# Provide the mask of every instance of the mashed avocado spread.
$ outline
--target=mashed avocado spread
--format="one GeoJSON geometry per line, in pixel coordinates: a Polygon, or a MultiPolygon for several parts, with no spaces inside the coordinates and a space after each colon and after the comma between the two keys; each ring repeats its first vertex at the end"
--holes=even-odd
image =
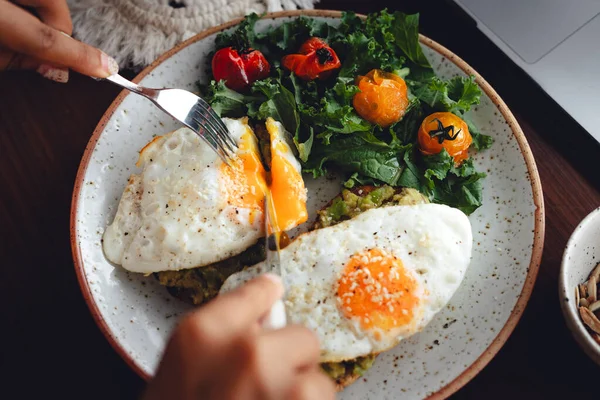
{"type": "MultiPolygon", "coordinates": [[[[202,267],[184,270],[159,272],[155,274],[160,284],[166,286],[172,295],[188,303],[195,305],[204,304],[216,296],[224,282],[230,275],[265,259],[264,240],[259,242],[240,254],[225,260],[202,267]]],[[[415,189],[405,188],[401,189],[385,185],[379,187],[365,186],[355,188],[351,190],[345,189],[326,207],[318,212],[317,220],[314,225],[314,229],[324,228],[349,219],[367,210],[384,206],[399,205],[411,205],[428,203],[427,199],[415,189]]],[[[322,363],[321,368],[340,385],[347,379],[361,375],[373,365],[376,355],[371,354],[366,356],[340,362],[328,363],[322,363]]]]}
{"type": "Polygon", "coordinates": [[[338,383],[344,378],[348,376],[360,376],[373,365],[376,355],[372,354],[347,361],[331,363],[322,363],[321,368],[333,379],[338,383]]]}
{"type": "Polygon", "coordinates": [[[396,189],[387,185],[379,187],[361,187],[351,191],[351,190],[344,189],[341,194],[335,198],[328,207],[318,212],[318,219],[315,225],[315,229],[331,226],[348,219],[350,219],[363,212],[373,208],[377,208],[386,205],[412,205],[426,203],[430,202],[418,191],[410,188],[396,189]]]}
{"type": "Polygon", "coordinates": [[[155,276],[161,285],[166,286],[170,294],[185,302],[194,305],[201,305],[216,297],[225,280],[231,275],[243,269],[244,267],[254,265],[266,259],[265,252],[264,239],[260,241],[243,252],[228,259],[202,267],[175,271],[164,271],[156,273],[155,276]]]}

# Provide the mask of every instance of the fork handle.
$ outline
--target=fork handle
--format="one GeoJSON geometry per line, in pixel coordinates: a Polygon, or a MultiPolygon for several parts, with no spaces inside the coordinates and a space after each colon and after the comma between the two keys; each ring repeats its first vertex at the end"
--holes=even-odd
{"type": "Polygon", "coordinates": [[[148,98],[153,101],[157,100],[158,94],[157,90],[140,86],[126,79],[117,73],[113,75],[109,76],[105,79],[117,85],[148,98]]]}

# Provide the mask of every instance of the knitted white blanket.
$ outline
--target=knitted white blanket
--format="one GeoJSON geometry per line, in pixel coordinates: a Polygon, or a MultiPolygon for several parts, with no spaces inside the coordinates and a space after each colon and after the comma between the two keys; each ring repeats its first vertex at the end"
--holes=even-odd
{"type": "Polygon", "coordinates": [[[116,59],[121,67],[139,68],[148,65],[160,55],[178,43],[210,27],[215,26],[237,17],[243,16],[251,12],[259,13],[302,8],[312,8],[318,0],[143,0],[68,0],[74,25],[74,36],[82,41],[99,48],[116,59]]]}

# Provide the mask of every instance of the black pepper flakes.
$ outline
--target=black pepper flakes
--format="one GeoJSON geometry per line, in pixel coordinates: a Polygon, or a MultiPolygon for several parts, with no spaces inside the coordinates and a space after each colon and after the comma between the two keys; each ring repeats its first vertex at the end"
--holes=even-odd
{"type": "Polygon", "coordinates": [[[451,325],[456,322],[458,321],[455,319],[454,319],[443,325],[443,328],[446,329],[451,325]]]}

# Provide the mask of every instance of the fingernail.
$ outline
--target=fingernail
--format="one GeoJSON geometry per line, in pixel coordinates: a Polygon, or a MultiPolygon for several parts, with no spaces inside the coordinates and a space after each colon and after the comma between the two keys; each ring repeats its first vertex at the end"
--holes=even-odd
{"type": "Polygon", "coordinates": [[[109,76],[112,75],[117,74],[119,71],[119,66],[118,64],[113,58],[102,52],[101,54],[101,58],[102,68],[107,72],[109,76]]]}
{"type": "Polygon", "coordinates": [[[262,275],[266,278],[270,280],[277,285],[279,292],[277,298],[281,298],[283,296],[284,292],[284,286],[282,281],[280,277],[277,275],[270,273],[266,273],[262,275]]]}
{"type": "Polygon", "coordinates": [[[45,78],[56,82],[63,83],[67,83],[69,79],[69,70],[66,68],[60,68],[51,66],[46,64],[42,64],[37,68],[36,72],[43,76],[45,78]]]}

